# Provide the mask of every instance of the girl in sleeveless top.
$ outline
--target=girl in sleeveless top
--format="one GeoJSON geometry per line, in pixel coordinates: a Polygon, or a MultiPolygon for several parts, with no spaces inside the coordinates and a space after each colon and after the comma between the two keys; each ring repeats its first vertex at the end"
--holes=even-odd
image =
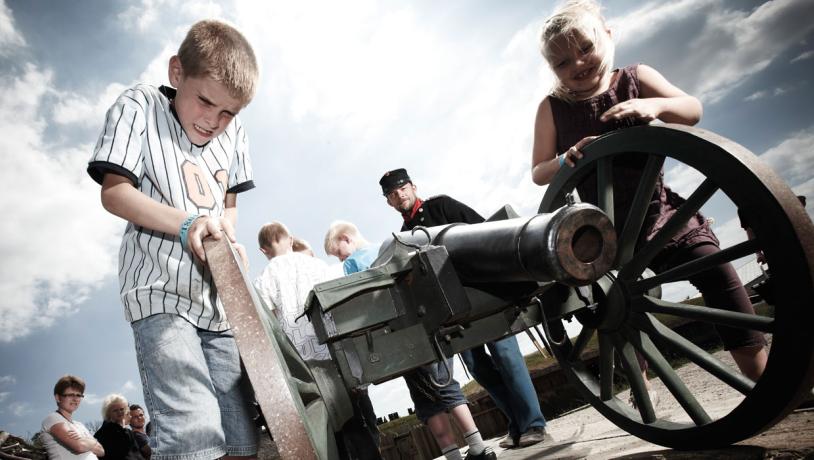
{"type": "MultiPolygon", "coordinates": [[[[700,120],[702,109],[700,101],[672,84],[652,67],[640,64],[612,70],[614,50],[610,31],[600,13],[600,6],[594,0],[571,0],[563,5],[545,22],[541,36],[541,51],[555,76],[555,85],[552,91],[539,105],[536,117],[532,158],[532,180],[539,185],[548,184],[559,169],[566,166],[573,167],[583,156],[582,148],[601,134],[617,129],[646,124],[656,119],[666,122],[693,125],[700,120]]],[[[696,213],[655,258],[649,267],[658,273],[686,262],[719,251],[719,243],[708,222],[700,213],[696,213]]],[[[693,276],[689,281],[699,289],[707,305],[736,311],[754,313],[746,292],[733,267],[728,263],[693,276]]],[[[762,373],[767,359],[764,336],[758,332],[717,326],[719,335],[743,374],[756,381],[762,373]]],[[[628,213],[646,158],[638,153],[615,157],[613,175],[615,216],[621,223],[628,213]]],[[[663,170],[656,185],[639,238],[639,244],[651,240],[685,200],[663,183],[663,170]]],[[[578,188],[582,201],[596,203],[596,180],[587,179],[578,188]]],[[[647,364],[640,358],[644,373],[647,364]]]]}

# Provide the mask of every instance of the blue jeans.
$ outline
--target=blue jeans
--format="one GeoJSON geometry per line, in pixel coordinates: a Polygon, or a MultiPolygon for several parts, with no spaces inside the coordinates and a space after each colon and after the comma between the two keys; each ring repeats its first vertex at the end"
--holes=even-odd
{"type": "Polygon", "coordinates": [[[215,459],[225,455],[252,456],[257,453],[257,429],[253,421],[254,410],[250,403],[252,399],[251,389],[242,370],[234,337],[231,331],[216,332],[199,329],[180,316],[173,314],[156,314],[132,323],[137,356],[145,401],[154,429],[150,439],[154,460],[202,460],[215,459]]]}
{"type": "Polygon", "coordinates": [[[475,380],[489,393],[496,405],[505,415],[509,422],[509,434],[515,439],[533,427],[545,427],[546,421],[541,411],[538,399],[522,354],[515,336],[511,336],[495,342],[491,342],[460,353],[465,364],[475,380]],[[486,353],[486,346],[489,350],[489,354],[486,353]]]}

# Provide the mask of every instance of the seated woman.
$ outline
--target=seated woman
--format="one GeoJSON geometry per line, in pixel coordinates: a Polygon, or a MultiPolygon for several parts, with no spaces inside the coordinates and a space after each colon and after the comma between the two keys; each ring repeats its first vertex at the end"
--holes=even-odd
{"type": "Polygon", "coordinates": [[[144,460],[132,431],[125,427],[128,423],[129,407],[127,400],[121,394],[110,394],[104,400],[102,406],[102,414],[104,422],[94,435],[105,449],[104,460],[144,460]]]}
{"type": "Polygon", "coordinates": [[[54,388],[54,396],[57,406],[57,410],[46,417],[42,423],[42,439],[48,453],[48,458],[54,460],[67,460],[71,459],[94,460],[105,455],[105,451],[100,443],[95,439],[81,422],[72,420],[72,415],[79,407],[84,396],[85,383],[81,378],[70,375],[66,375],[58,380],[54,388]]]}

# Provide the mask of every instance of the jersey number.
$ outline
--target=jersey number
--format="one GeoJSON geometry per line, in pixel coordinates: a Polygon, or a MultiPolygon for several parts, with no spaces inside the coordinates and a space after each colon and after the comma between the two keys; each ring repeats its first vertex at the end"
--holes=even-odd
{"type": "MultiPolygon", "coordinates": [[[[184,161],[181,167],[183,178],[185,183],[187,196],[191,202],[200,208],[213,209],[216,203],[216,199],[209,186],[199,166],[189,161],[184,161]]],[[[215,172],[214,177],[221,187],[222,192],[221,199],[221,205],[225,194],[227,183],[227,172],[222,169],[215,172]]]]}

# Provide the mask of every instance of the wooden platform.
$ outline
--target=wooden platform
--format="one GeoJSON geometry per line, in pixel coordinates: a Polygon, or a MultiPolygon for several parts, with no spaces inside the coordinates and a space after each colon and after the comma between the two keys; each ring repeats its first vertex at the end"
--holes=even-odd
{"type": "MultiPolygon", "coordinates": [[[[547,439],[541,444],[520,449],[503,450],[498,447],[499,437],[488,441],[501,460],[542,459],[693,459],[697,458],[712,459],[782,459],[814,458],[814,409],[799,409],[766,432],[724,449],[701,451],[676,451],[644,441],[618,428],[590,406],[550,421],[547,428],[547,439]]],[[[693,391],[711,415],[726,413],[742,399],[741,395],[692,364],[688,364],[678,370],[680,377],[693,391]]],[[[679,420],[689,419],[657,379],[652,382],[662,396],[656,407],[658,416],[679,420]]],[[[720,360],[732,364],[729,354],[724,351],[715,354],[720,360]]],[[[626,401],[629,392],[625,391],[616,396],[626,401]]]]}

